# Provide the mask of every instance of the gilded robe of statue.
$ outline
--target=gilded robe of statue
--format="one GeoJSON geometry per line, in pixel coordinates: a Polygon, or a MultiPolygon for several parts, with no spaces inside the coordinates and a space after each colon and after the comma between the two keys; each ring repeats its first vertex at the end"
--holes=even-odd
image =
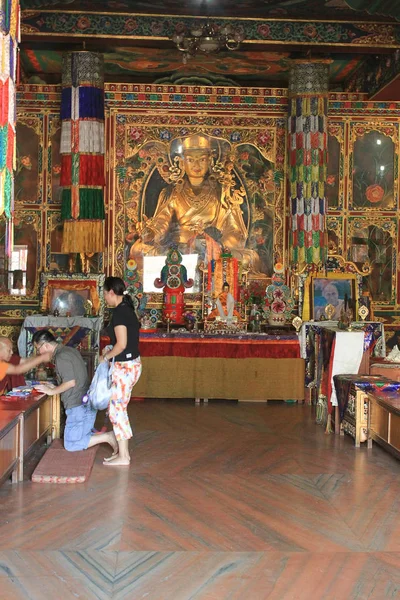
{"type": "Polygon", "coordinates": [[[185,253],[203,250],[208,241],[214,242],[241,256],[246,240],[246,231],[241,212],[240,207],[228,207],[220,202],[221,187],[215,180],[206,179],[199,189],[194,188],[186,178],[182,183],[174,186],[170,186],[161,192],[156,212],[153,218],[147,223],[142,235],[142,241],[146,244],[150,242],[147,254],[163,254],[174,243],[178,244],[179,250],[185,253]]]}

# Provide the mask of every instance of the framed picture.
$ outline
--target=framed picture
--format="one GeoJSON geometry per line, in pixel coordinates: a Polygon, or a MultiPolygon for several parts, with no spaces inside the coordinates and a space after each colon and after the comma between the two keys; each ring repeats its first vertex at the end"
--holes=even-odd
{"type": "Polygon", "coordinates": [[[351,274],[328,273],[326,276],[313,276],[311,279],[311,318],[315,320],[326,319],[325,309],[327,305],[331,304],[335,310],[331,320],[339,320],[342,309],[353,307],[353,320],[357,320],[357,307],[358,299],[357,295],[356,276],[351,274]]]}
{"type": "Polygon", "coordinates": [[[64,274],[58,274],[42,273],[40,290],[41,294],[41,307],[43,312],[47,314],[54,314],[55,311],[59,316],[83,316],[91,311],[91,316],[102,316],[104,311],[103,290],[105,274],[74,274],[70,275],[64,274]],[[89,305],[91,310],[87,310],[89,305]]]}

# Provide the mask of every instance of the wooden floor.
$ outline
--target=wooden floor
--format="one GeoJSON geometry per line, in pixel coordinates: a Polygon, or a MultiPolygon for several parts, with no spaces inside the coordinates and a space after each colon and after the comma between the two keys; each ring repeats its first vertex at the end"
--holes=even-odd
{"type": "Polygon", "coordinates": [[[125,599],[140,600],[331,600],[400,598],[400,463],[375,445],[372,451],[354,448],[351,439],[325,435],[322,428],[315,425],[311,407],[298,405],[218,402],[197,406],[191,401],[149,401],[131,404],[130,413],[136,429],[130,469],[105,467],[100,463],[109,450],[103,447],[99,450],[89,483],[78,485],[5,484],[0,490],[0,600],[28,599],[53,600],[125,599]]]}

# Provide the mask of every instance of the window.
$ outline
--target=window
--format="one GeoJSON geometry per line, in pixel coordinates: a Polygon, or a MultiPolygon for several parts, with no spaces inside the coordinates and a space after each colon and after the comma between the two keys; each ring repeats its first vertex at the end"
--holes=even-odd
{"type": "Polygon", "coordinates": [[[9,263],[8,278],[8,286],[9,290],[12,295],[26,295],[26,273],[27,267],[28,245],[17,245],[13,247],[9,263]]]}

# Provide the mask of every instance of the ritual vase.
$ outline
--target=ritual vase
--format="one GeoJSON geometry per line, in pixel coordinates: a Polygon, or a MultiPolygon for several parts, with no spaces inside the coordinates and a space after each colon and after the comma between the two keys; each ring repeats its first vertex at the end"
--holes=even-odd
{"type": "Polygon", "coordinates": [[[185,326],[186,330],[191,331],[195,328],[194,327],[195,323],[192,321],[185,321],[185,326]]]}

